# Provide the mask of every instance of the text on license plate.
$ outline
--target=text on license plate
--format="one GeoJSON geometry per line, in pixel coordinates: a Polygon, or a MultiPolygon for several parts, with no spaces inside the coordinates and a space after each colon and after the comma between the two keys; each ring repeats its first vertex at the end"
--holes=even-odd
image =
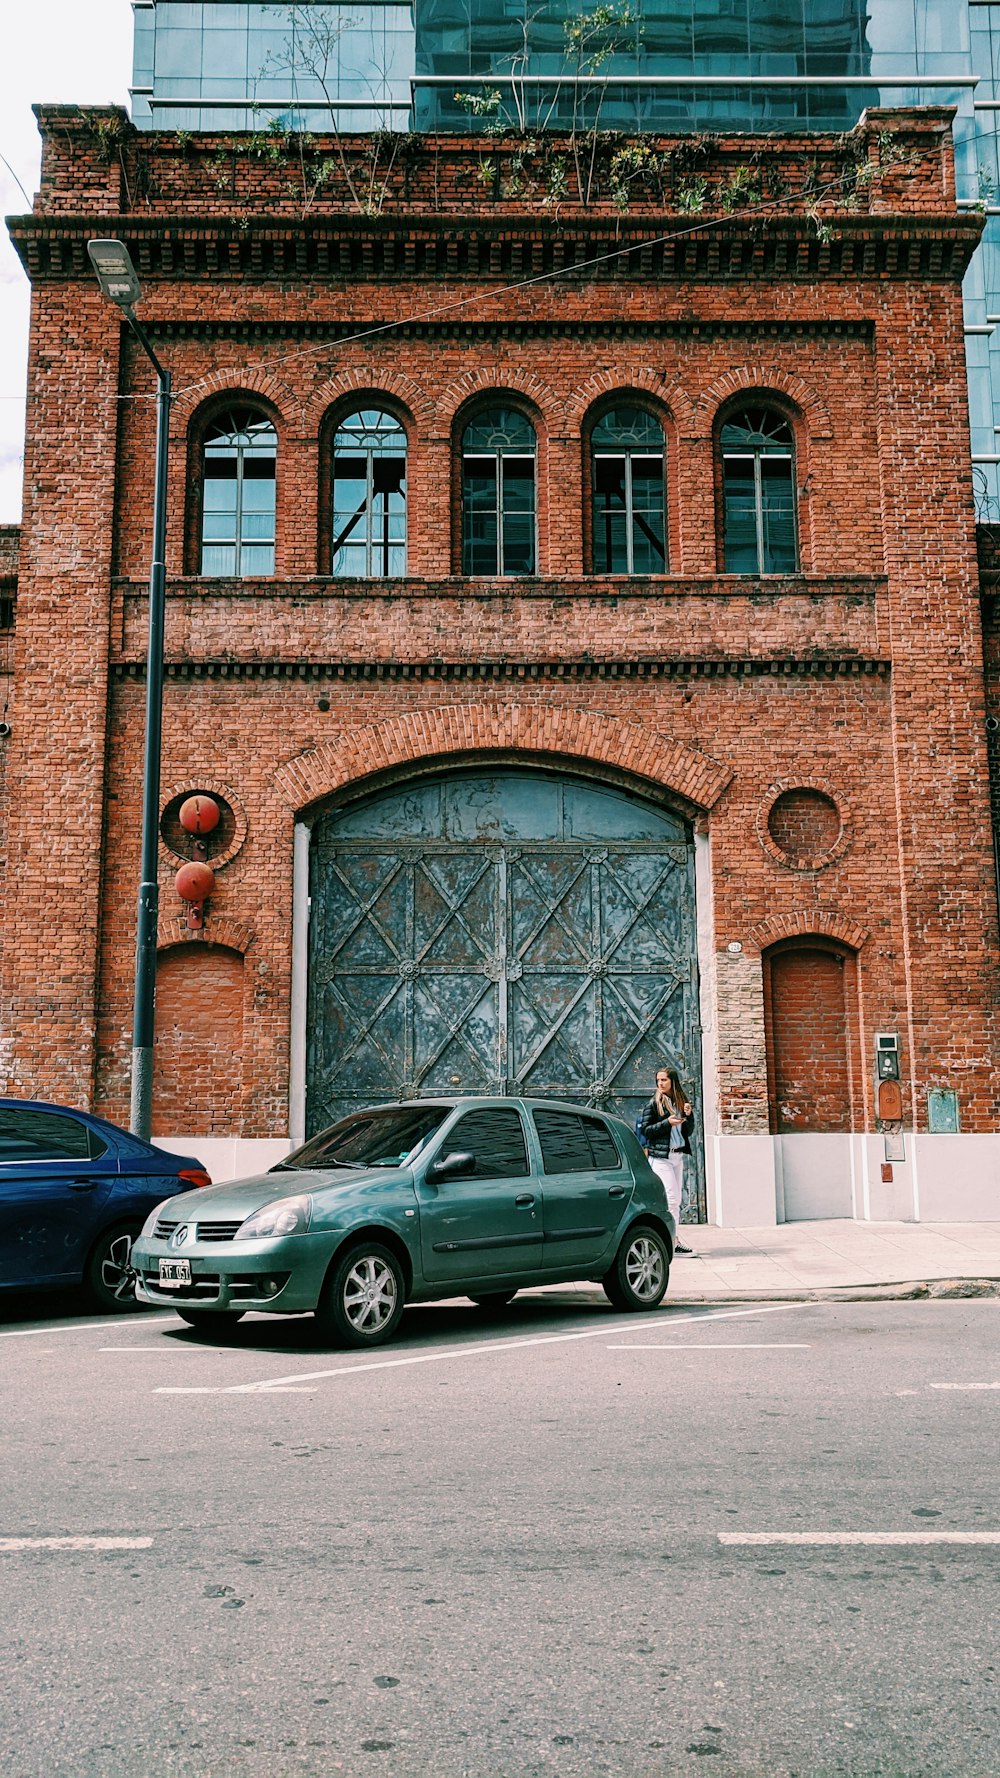
{"type": "Polygon", "coordinates": [[[186,1259],[173,1260],[159,1259],[159,1283],[161,1287],[171,1288],[191,1283],[191,1272],[190,1261],[186,1259]]]}

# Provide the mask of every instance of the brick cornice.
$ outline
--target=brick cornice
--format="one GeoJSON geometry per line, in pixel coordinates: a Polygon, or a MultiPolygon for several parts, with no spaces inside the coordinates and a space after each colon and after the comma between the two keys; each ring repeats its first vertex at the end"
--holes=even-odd
{"type": "MultiPolygon", "coordinates": [[[[871,656],[808,656],[783,655],[760,658],[741,656],[676,659],[617,657],[598,660],[515,659],[466,661],[394,659],[307,660],[271,658],[254,661],[207,659],[167,662],[166,678],[181,681],[251,681],[275,679],[321,682],[334,680],[357,681],[565,683],[579,681],[768,677],[780,679],[884,678],[892,672],[890,659],[871,656]]],[[[116,681],[145,679],[144,660],[130,659],[114,663],[110,674],[116,681]]]]}
{"type": "MultiPolygon", "coordinates": [[[[506,337],[520,339],[681,339],[722,338],[746,341],[827,338],[874,339],[875,323],[864,318],[822,317],[767,318],[706,316],[695,319],[635,316],[608,320],[538,316],[486,319],[465,315],[458,318],[396,321],[371,317],[365,329],[394,338],[449,339],[506,337]]],[[[284,318],[215,318],[207,315],[197,320],[144,316],[145,331],[158,340],[229,340],[242,343],[265,340],[328,341],[331,347],[357,338],[358,320],[314,322],[284,318]]]]}
{"type": "Polygon", "coordinates": [[[820,235],[807,218],[713,219],[697,225],[672,217],[560,219],[540,214],[491,214],[484,208],[473,215],[335,216],[272,219],[165,215],[144,219],[132,213],[13,217],[7,226],[31,281],[91,279],[85,241],[110,230],[125,240],[143,280],[281,281],[348,280],[353,284],[480,278],[495,283],[558,275],[563,282],[688,280],[746,282],[853,279],[953,281],[962,277],[981,237],[983,219],[976,213],[836,215],[820,235]]]}
{"type": "MultiPolygon", "coordinates": [[[[293,597],[296,601],[312,599],[396,605],[401,598],[433,598],[481,601],[523,599],[608,598],[612,600],[639,596],[646,600],[682,598],[691,596],[719,598],[748,597],[767,603],[789,597],[817,599],[840,596],[857,601],[871,601],[888,589],[887,574],[796,574],[759,576],[715,573],[707,575],[611,576],[476,578],[453,576],[358,579],[324,576],[231,579],[197,575],[171,577],[167,586],[167,597],[244,599],[293,597]]],[[[126,597],[145,599],[148,583],[124,576],[112,576],[112,585],[126,597]]]]}

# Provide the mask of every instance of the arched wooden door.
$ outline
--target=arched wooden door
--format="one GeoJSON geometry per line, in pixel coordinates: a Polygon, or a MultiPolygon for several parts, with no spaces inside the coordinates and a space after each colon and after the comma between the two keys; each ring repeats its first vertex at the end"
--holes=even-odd
{"type": "MultiPolygon", "coordinates": [[[[648,1097],[656,1066],[666,1059],[677,1067],[701,1104],[693,839],[684,821],[666,809],[619,790],[572,777],[512,769],[433,777],[330,812],[315,823],[311,844],[306,1106],[309,1133],[356,1107],[384,1099],[472,1093],[547,1096],[601,1105],[631,1120],[648,1097]]],[[[700,1134],[697,1165],[689,1169],[689,1214],[705,1214],[700,1134]]]]}

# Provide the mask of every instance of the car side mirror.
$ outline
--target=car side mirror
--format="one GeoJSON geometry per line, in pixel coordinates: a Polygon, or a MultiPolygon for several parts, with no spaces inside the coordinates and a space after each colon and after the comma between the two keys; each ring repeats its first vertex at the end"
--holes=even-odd
{"type": "Polygon", "coordinates": [[[472,1152],[452,1152],[432,1163],[427,1172],[426,1179],[430,1182],[436,1182],[462,1174],[472,1174],[475,1170],[475,1158],[472,1152]]]}

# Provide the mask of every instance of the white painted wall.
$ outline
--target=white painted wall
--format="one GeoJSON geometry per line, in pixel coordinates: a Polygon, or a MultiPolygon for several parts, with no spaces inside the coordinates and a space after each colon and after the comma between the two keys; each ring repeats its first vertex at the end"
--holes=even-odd
{"type": "Polygon", "coordinates": [[[923,1134],[907,1138],[908,1149],[912,1144],[919,1180],[919,1219],[926,1221],[1000,1221],[1000,1134],[954,1134],[923,1134]]]}
{"type": "Polygon", "coordinates": [[[153,1138],[155,1146],[168,1152],[197,1158],[209,1173],[214,1183],[253,1176],[266,1171],[287,1155],[294,1145],[288,1137],[260,1139],[173,1135],[153,1138]]]}
{"type": "Polygon", "coordinates": [[[850,1218],[855,1215],[852,1185],[852,1136],[848,1133],[818,1133],[814,1134],[783,1134],[773,1138],[781,1216],[782,1221],[817,1220],[831,1218],[850,1218]]]}

